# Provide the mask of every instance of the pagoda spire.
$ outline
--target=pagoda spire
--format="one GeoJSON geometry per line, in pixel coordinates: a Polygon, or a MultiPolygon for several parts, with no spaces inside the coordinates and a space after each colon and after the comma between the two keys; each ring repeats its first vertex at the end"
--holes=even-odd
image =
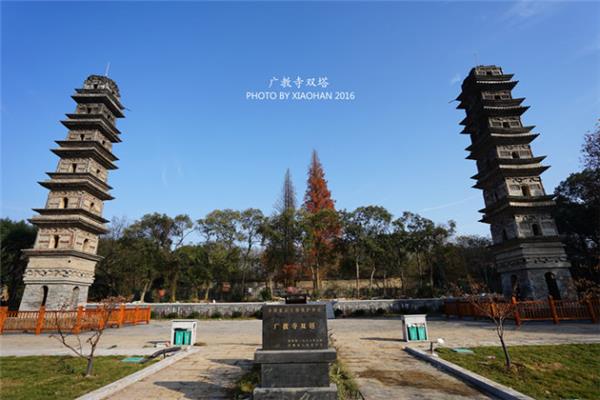
{"type": "Polygon", "coordinates": [[[33,210],[40,214],[29,221],[38,227],[37,237],[32,249],[24,250],[24,254],[28,257],[28,264],[24,274],[25,289],[19,310],[37,310],[41,306],[51,309],[73,308],[87,301],[88,289],[94,279],[95,264],[101,259],[97,254],[99,235],[107,232],[106,221],[102,216],[104,201],[113,199],[109,192],[112,188],[108,184],[108,172],[117,168],[114,162],[118,160],[112,153],[112,145],[121,141],[120,132],[116,127],[116,119],[124,117],[119,91],[114,81],[105,76],[91,75],[84,81],[83,88],[77,89],[72,97],[77,104],[74,113],[66,114],[67,118],[61,122],[68,130],[65,140],[56,141],[58,147],[50,150],[60,158],[56,170],[46,174],[51,178],[38,183],[50,190],[45,207],[33,210]]]}
{"type": "Polygon", "coordinates": [[[552,196],[546,193],[540,174],[550,167],[542,164],[545,156],[535,156],[530,145],[539,135],[532,132],[535,127],[524,125],[521,118],[529,107],[523,105],[525,98],[513,98],[512,91],[519,81],[513,80],[513,74],[505,74],[500,67],[492,65],[474,67],[463,81],[457,109],[465,109],[466,117],[459,123],[464,126],[461,133],[470,135],[471,145],[465,149],[470,153],[466,158],[476,160],[478,173],[471,177],[476,182],[473,187],[483,190],[485,207],[479,211],[483,214],[482,222],[490,224],[497,269],[501,276],[503,292],[507,297],[514,294],[522,298],[544,298],[550,295],[557,299],[575,296],[567,258],[551,212],[555,204],[552,196]]]}

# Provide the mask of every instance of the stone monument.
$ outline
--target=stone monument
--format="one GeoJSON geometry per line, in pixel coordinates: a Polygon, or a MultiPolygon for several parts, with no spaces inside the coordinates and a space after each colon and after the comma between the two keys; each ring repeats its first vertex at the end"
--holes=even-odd
{"type": "Polygon", "coordinates": [[[84,81],[83,88],[77,89],[72,98],[77,102],[76,111],[60,122],[69,130],[65,140],[57,141],[59,147],[52,150],[60,159],[55,172],[48,172],[50,179],[39,183],[50,191],[45,207],[33,210],[41,214],[29,220],[39,228],[33,249],[23,250],[28,259],[28,264],[24,274],[25,289],[20,305],[20,310],[36,310],[43,306],[51,310],[65,307],[74,308],[79,304],[87,302],[88,290],[94,279],[95,264],[102,258],[97,255],[98,236],[107,232],[102,214],[104,201],[114,199],[108,192],[111,188],[107,183],[109,170],[117,169],[114,163],[117,159],[112,152],[112,145],[121,141],[119,131],[115,125],[116,119],[124,117],[119,91],[114,81],[105,76],[91,75],[84,81]]]}
{"type": "Polygon", "coordinates": [[[492,65],[474,67],[462,84],[462,91],[457,99],[460,103],[457,108],[466,110],[466,117],[460,124],[465,126],[461,133],[470,135],[471,145],[465,149],[470,152],[468,159],[476,160],[478,173],[471,178],[477,181],[474,187],[483,190],[485,206],[480,212],[484,214],[481,222],[490,224],[497,269],[501,275],[503,291],[507,297],[515,293],[521,299],[545,298],[550,295],[557,299],[575,297],[568,261],[552,213],[554,205],[553,194],[546,194],[540,175],[549,167],[542,164],[543,156],[534,156],[530,143],[539,135],[531,132],[535,127],[522,124],[522,116],[529,107],[522,105],[524,98],[513,98],[512,91],[518,82],[512,79],[513,75],[504,73],[500,67],[492,65]]]}
{"type": "Polygon", "coordinates": [[[254,390],[254,400],[337,400],[337,386],[329,382],[329,366],[336,358],[336,350],[328,347],[328,339],[327,322],[325,305],[297,304],[265,305],[262,310],[263,317],[262,348],[255,352],[255,362],[261,365],[261,385],[254,390]]]}

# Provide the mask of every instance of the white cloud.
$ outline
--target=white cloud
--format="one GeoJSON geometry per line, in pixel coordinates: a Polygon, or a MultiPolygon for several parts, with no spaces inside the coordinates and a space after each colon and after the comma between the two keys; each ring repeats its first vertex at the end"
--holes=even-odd
{"type": "Polygon", "coordinates": [[[473,199],[482,197],[478,193],[478,195],[469,196],[469,197],[453,202],[441,205],[431,207],[422,209],[419,212],[433,211],[436,210],[448,208],[468,202],[473,199]]]}

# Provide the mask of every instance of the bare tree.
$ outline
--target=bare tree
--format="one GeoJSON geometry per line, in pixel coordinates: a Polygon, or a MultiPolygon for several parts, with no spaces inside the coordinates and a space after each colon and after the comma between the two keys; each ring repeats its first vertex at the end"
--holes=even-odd
{"type": "Polygon", "coordinates": [[[510,369],[512,365],[508,348],[505,342],[505,323],[507,319],[514,315],[517,305],[515,301],[505,299],[502,295],[495,293],[490,293],[484,285],[474,282],[469,282],[469,292],[466,293],[459,290],[466,299],[473,307],[478,314],[488,318],[495,324],[496,333],[500,341],[504,355],[506,368],[510,369]]]}
{"type": "MultiPolygon", "coordinates": [[[[87,360],[87,364],[85,377],[92,377],[95,353],[96,349],[105,329],[108,327],[112,316],[116,313],[120,305],[128,300],[120,296],[115,297],[108,297],[100,302],[95,310],[95,316],[92,322],[91,334],[87,339],[83,340],[78,328],[70,325],[67,321],[73,322],[71,319],[60,318],[64,313],[59,311],[54,313],[54,321],[57,333],[50,336],[55,338],[64,346],[73,352],[77,356],[87,360]],[[69,343],[68,337],[75,337],[77,342],[76,344],[69,343]],[[89,350],[84,346],[85,342],[89,345],[89,350]]],[[[65,311],[68,307],[64,306],[61,311],[65,311]]]]}

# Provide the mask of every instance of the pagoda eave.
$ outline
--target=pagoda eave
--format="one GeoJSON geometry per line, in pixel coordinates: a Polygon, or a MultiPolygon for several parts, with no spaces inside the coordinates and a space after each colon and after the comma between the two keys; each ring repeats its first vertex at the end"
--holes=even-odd
{"type": "Polygon", "coordinates": [[[63,190],[68,191],[83,190],[88,192],[93,195],[99,199],[105,201],[112,200],[115,198],[103,190],[94,185],[88,181],[61,181],[49,180],[45,181],[38,182],[40,185],[50,190],[63,190]]]}
{"type": "Polygon", "coordinates": [[[520,106],[524,102],[525,98],[513,98],[509,99],[483,99],[482,104],[486,107],[516,107],[520,106]]]}
{"type": "Polygon", "coordinates": [[[501,135],[494,134],[490,135],[486,135],[476,142],[464,149],[472,153],[465,158],[476,160],[478,155],[490,148],[490,147],[500,145],[529,144],[539,136],[539,134],[530,134],[508,135],[501,135]]]}
{"type": "Polygon", "coordinates": [[[25,249],[21,252],[27,257],[33,257],[37,256],[46,257],[76,257],[98,262],[102,260],[104,257],[93,254],[80,251],[76,250],[66,249],[25,249]]]}
{"type": "Polygon", "coordinates": [[[95,140],[83,140],[79,141],[67,140],[58,140],[54,142],[63,148],[76,149],[82,149],[86,150],[93,149],[97,150],[100,153],[107,159],[111,161],[118,161],[119,159],[110,151],[95,140]]]}
{"type": "Polygon", "coordinates": [[[483,111],[485,115],[492,116],[520,116],[530,108],[529,106],[484,106],[483,111]]]}
{"type": "Polygon", "coordinates": [[[100,102],[109,108],[112,113],[118,118],[122,118],[126,116],[123,112],[124,107],[113,97],[98,93],[76,93],[70,97],[79,104],[91,104],[100,102]]]}
{"type": "Polygon", "coordinates": [[[37,212],[41,215],[81,215],[91,219],[98,223],[103,224],[110,222],[110,221],[104,218],[99,215],[93,213],[86,209],[80,208],[34,208],[33,211],[37,212]]]}
{"type": "Polygon", "coordinates": [[[82,180],[89,180],[95,185],[99,186],[103,190],[107,192],[113,189],[110,185],[100,179],[96,176],[89,172],[83,173],[77,173],[55,172],[47,172],[46,174],[54,181],[60,181],[65,182],[74,180],[78,182],[82,180]]]}
{"type": "Polygon", "coordinates": [[[65,148],[59,148],[51,149],[52,152],[63,159],[78,158],[91,158],[107,169],[112,170],[118,169],[118,167],[108,159],[106,158],[104,154],[99,151],[94,147],[86,148],[76,148],[69,147],[65,148]]]}
{"type": "Polygon", "coordinates": [[[564,247],[561,241],[561,237],[559,235],[545,236],[540,235],[540,236],[523,237],[519,237],[506,240],[501,243],[493,244],[490,248],[495,252],[513,248],[521,244],[538,243],[553,243],[564,247]]]}
{"type": "Polygon", "coordinates": [[[101,131],[111,142],[116,143],[121,142],[121,139],[119,137],[120,132],[115,128],[110,126],[100,119],[93,119],[95,120],[87,119],[68,119],[59,121],[66,127],[71,130],[93,130],[95,129],[101,131]]]}
{"type": "Polygon", "coordinates": [[[554,206],[555,204],[553,195],[544,195],[540,196],[508,196],[485,208],[478,210],[479,213],[485,214],[483,218],[488,218],[501,213],[506,210],[527,210],[529,211],[533,209],[540,208],[540,209],[554,206]]]}
{"type": "Polygon", "coordinates": [[[75,215],[65,215],[64,214],[54,218],[50,216],[38,216],[30,218],[28,221],[34,225],[41,227],[76,227],[89,232],[97,234],[104,234],[109,231],[106,227],[84,219],[75,215]]]}
{"type": "Polygon", "coordinates": [[[495,81],[490,81],[482,80],[478,78],[474,85],[480,90],[498,90],[507,89],[511,90],[517,85],[518,81],[509,80],[495,81]]]}
{"type": "Polygon", "coordinates": [[[121,99],[109,90],[105,89],[86,89],[80,88],[75,90],[75,96],[79,95],[93,95],[97,96],[100,95],[109,97],[119,108],[119,109],[124,110],[125,108],[121,102],[121,99]]]}

